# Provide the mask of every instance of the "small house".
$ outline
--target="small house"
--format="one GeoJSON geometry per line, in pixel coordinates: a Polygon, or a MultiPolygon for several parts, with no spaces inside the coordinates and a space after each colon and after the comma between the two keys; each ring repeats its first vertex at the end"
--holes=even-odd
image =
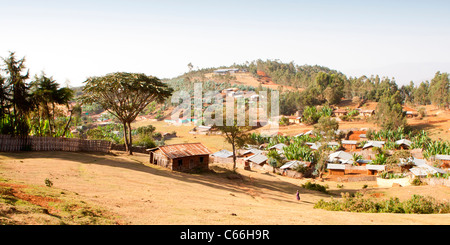
{"type": "Polygon", "coordinates": [[[186,143],[184,144],[177,144],[161,146],[147,150],[149,153],[149,163],[157,165],[176,171],[187,171],[195,169],[209,169],[209,155],[212,153],[203,144],[199,143],[186,143]]]}
{"type": "Polygon", "coordinates": [[[443,166],[441,167],[445,168],[449,168],[450,166],[450,155],[435,155],[435,160],[436,160],[442,163],[443,166]]]}
{"type": "Polygon", "coordinates": [[[226,150],[221,150],[212,154],[211,155],[212,157],[225,158],[229,158],[233,156],[233,152],[226,150]]]}
{"type": "Polygon", "coordinates": [[[345,170],[346,166],[343,164],[327,164],[327,168],[329,171],[330,175],[345,175],[345,170]]]}
{"type": "Polygon", "coordinates": [[[418,114],[417,110],[414,109],[406,106],[403,106],[403,110],[405,113],[407,118],[410,118],[418,116],[418,114]]]}
{"type": "Polygon", "coordinates": [[[261,154],[263,151],[256,149],[250,149],[248,150],[247,150],[240,154],[240,157],[246,158],[251,156],[261,154]]]}
{"type": "Polygon", "coordinates": [[[279,152],[280,152],[288,145],[286,145],[282,143],[279,143],[269,148],[269,150],[275,150],[279,152]]]}
{"type": "Polygon", "coordinates": [[[295,116],[288,116],[288,119],[289,123],[297,124],[301,123],[301,117],[295,116]]]}
{"type": "Polygon", "coordinates": [[[412,143],[412,142],[406,139],[403,139],[395,141],[395,144],[399,146],[400,149],[405,150],[409,149],[411,147],[412,143]]]}
{"type": "Polygon", "coordinates": [[[380,148],[382,148],[385,143],[384,141],[368,141],[363,147],[363,149],[367,149],[375,147],[380,148]]]}
{"type": "Polygon", "coordinates": [[[384,171],[386,167],[385,165],[375,165],[367,164],[366,166],[365,164],[367,171],[367,175],[378,175],[378,173],[380,173],[384,171]]]}
{"type": "Polygon", "coordinates": [[[342,140],[341,143],[342,147],[346,150],[350,151],[351,150],[356,150],[358,143],[358,141],[354,140],[342,140]]]}
{"type": "Polygon", "coordinates": [[[333,111],[333,114],[337,117],[339,117],[347,115],[347,110],[343,109],[337,109],[333,111]]]}
{"type": "Polygon", "coordinates": [[[331,153],[328,157],[328,162],[332,163],[337,162],[338,162],[342,164],[352,164],[353,162],[353,156],[350,154],[346,152],[342,151],[336,151],[338,152],[331,153]]]}
{"type": "Polygon", "coordinates": [[[252,163],[261,166],[267,163],[268,157],[264,155],[260,154],[255,154],[257,155],[253,155],[245,159],[245,165],[248,165],[248,163],[252,163]]]}
{"type": "Polygon", "coordinates": [[[375,110],[361,110],[360,113],[363,117],[370,117],[375,114],[375,110]]]}

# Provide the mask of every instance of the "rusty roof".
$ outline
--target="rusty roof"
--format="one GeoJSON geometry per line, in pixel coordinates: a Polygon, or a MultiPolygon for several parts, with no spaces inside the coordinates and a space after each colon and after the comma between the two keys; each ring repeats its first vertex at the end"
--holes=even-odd
{"type": "Polygon", "coordinates": [[[212,153],[211,151],[202,144],[200,143],[185,143],[183,144],[176,144],[170,145],[160,146],[156,148],[150,149],[150,151],[154,150],[159,149],[168,157],[172,159],[197,155],[208,155],[212,153]]]}

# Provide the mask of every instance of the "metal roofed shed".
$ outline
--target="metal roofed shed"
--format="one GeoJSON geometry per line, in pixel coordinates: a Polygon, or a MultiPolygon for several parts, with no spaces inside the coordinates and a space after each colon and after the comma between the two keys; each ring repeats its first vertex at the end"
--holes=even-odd
{"type": "Polygon", "coordinates": [[[363,146],[363,150],[364,149],[372,147],[375,147],[382,148],[385,143],[384,141],[369,141],[363,146]]]}
{"type": "Polygon", "coordinates": [[[216,157],[224,158],[228,158],[233,156],[233,152],[229,151],[224,149],[224,150],[219,151],[212,154],[211,155],[211,156],[216,157]]]}
{"type": "Polygon", "coordinates": [[[329,162],[333,162],[338,161],[342,163],[343,162],[348,162],[348,161],[353,159],[353,156],[350,154],[346,152],[342,151],[339,151],[332,153],[328,156],[328,160],[329,162]]]}
{"type": "Polygon", "coordinates": [[[288,169],[294,169],[298,166],[303,165],[301,166],[309,167],[311,163],[309,162],[300,161],[296,160],[291,160],[293,161],[290,161],[286,163],[282,166],[279,168],[283,170],[288,169]]]}
{"type": "Polygon", "coordinates": [[[150,156],[150,163],[157,165],[177,171],[187,171],[198,168],[201,169],[208,169],[209,163],[209,155],[211,154],[210,150],[200,143],[186,143],[184,144],[178,144],[161,146],[147,150],[150,156]]]}
{"type": "Polygon", "coordinates": [[[288,146],[282,143],[279,143],[269,148],[269,150],[275,149],[280,150],[282,150],[284,147],[288,146]]]}
{"type": "Polygon", "coordinates": [[[247,158],[244,160],[249,161],[255,163],[259,165],[262,165],[266,163],[268,159],[267,157],[261,154],[256,154],[258,155],[254,155],[247,158]]]}
{"type": "Polygon", "coordinates": [[[327,164],[327,168],[329,171],[331,176],[332,175],[345,175],[345,171],[346,165],[342,164],[327,164]]]}
{"type": "Polygon", "coordinates": [[[400,146],[402,150],[403,149],[409,149],[411,147],[412,143],[410,140],[404,139],[399,140],[395,141],[395,144],[400,146]]]}

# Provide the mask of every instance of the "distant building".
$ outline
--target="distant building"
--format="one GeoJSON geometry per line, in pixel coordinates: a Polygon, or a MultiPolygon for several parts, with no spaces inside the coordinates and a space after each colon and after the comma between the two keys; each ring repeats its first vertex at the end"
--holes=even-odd
{"type": "Polygon", "coordinates": [[[399,146],[401,148],[399,149],[405,150],[410,148],[412,143],[412,142],[406,139],[403,139],[395,141],[395,144],[399,146]]]}
{"type": "Polygon", "coordinates": [[[337,117],[338,117],[342,116],[347,115],[347,111],[344,109],[337,109],[333,111],[333,114],[337,117]]]}
{"type": "Polygon", "coordinates": [[[148,161],[152,164],[158,165],[175,171],[187,171],[195,169],[209,169],[209,155],[212,153],[203,144],[199,143],[186,143],[184,144],[178,144],[161,146],[147,150],[150,156],[148,161]]]}
{"type": "Polygon", "coordinates": [[[224,69],[220,69],[214,70],[214,73],[217,74],[221,75],[232,74],[239,72],[239,69],[237,68],[228,68],[224,69]]]}
{"type": "Polygon", "coordinates": [[[361,110],[360,113],[363,117],[369,117],[375,114],[375,110],[361,110]]]}
{"type": "Polygon", "coordinates": [[[358,143],[358,141],[354,140],[342,140],[341,143],[342,147],[346,150],[356,150],[358,143]]]}

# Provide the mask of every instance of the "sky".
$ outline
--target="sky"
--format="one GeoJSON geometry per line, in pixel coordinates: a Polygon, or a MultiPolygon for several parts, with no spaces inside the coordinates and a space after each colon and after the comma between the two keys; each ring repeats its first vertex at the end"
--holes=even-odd
{"type": "Polygon", "coordinates": [[[126,1],[6,1],[0,0],[0,57],[7,57],[10,51],[16,52],[17,57],[25,57],[27,67],[32,75],[44,72],[55,79],[58,83],[79,86],[90,76],[100,76],[113,72],[137,72],[164,78],[173,78],[188,71],[187,63],[192,63],[196,69],[240,64],[259,59],[277,59],[283,62],[293,62],[298,65],[319,65],[331,68],[353,77],[376,75],[392,78],[400,85],[432,79],[437,71],[450,73],[450,1],[445,0],[409,1],[398,0],[356,1],[345,0],[291,1],[284,0],[270,1],[263,0],[193,1],[140,1],[136,0],[126,1]]]}

